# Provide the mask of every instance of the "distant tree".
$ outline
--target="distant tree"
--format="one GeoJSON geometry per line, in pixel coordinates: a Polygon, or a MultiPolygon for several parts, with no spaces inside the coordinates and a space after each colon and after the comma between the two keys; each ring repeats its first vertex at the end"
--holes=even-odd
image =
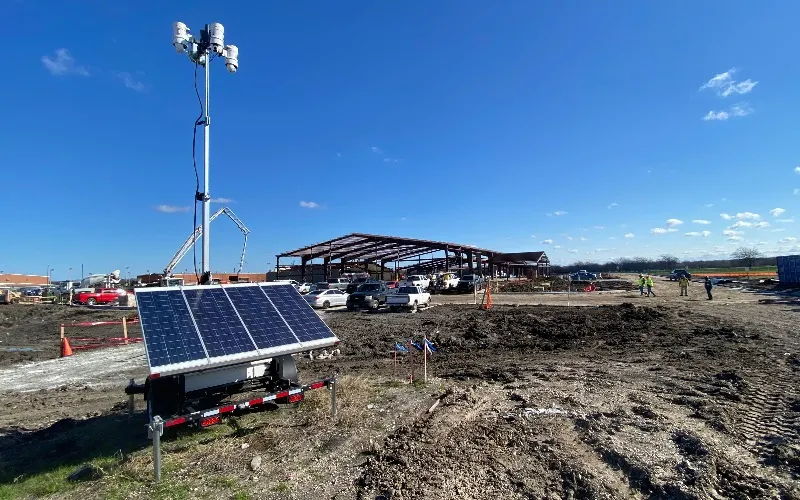
{"type": "Polygon", "coordinates": [[[733,252],[732,255],[733,258],[742,261],[748,268],[748,270],[752,270],[753,264],[756,260],[762,257],[763,255],[761,251],[754,247],[740,247],[733,252]]]}
{"type": "Polygon", "coordinates": [[[664,254],[659,257],[660,264],[661,263],[664,269],[670,270],[676,267],[679,261],[677,257],[669,254],[664,254]]]}

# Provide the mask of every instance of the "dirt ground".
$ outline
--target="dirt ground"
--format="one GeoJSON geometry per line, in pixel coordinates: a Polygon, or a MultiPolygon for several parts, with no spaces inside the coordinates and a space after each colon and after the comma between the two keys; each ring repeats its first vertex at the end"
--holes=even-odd
{"type": "MultiPolygon", "coordinates": [[[[336,372],[342,376],[339,420],[330,421],[327,393],[316,391],[298,408],[236,416],[226,425],[165,441],[165,480],[161,487],[150,482],[150,454],[142,435],[143,415],[125,416],[122,391],[129,377],[146,373],[140,345],[82,354],[68,359],[13,366],[18,378],[0,384],[0,492],[26,496],[45,494],[76,498],[357,498],[361,499],[540,498],[800,498],[800,330],[796,329],[800,305],[771,296],[718,287],[713,301],[704,300],[700,286],[693,286],[690,298],[678,297],[677,285],[658,282],[655,297],[640,297],[638,291],[567,294],[496,294],[489,312],[471,306],[472,296],[434,296],[436,306],[415,314],[326,312],[321,315],[342,340],[342,356],[329,360],[299,360],[304,381],[336,372]],[[118,453],[118,458],[99,462],[108,472],[103,478],[65,489],[36,489],[25,479],[36,473],[67,474],[78,464],[118,453]],[[428,364],[429,385],[409,384],[410,356],[401,354],[399,367],[393,364],[393,343],[422,338],[423,332],[440,347],[428,364]],[[56,387],[47,373],[62,364],[63,385],[56,387]],[[97,370],[90,378],[68,379],[88,369],[97,370]],[[256,455],[264,460],[255,471],[250,463],[256,455]]],[[[57,337],[56,317],[45,320],[48,332],[40,335],[0,319],[0,331],[16,332],[17,345],[43,346],[57,337]]],[[[423,370],[416,352],[413,367],[418,382],[423,370]]],[[[0,318],[10,311],[0,307],[0,318]]]]}

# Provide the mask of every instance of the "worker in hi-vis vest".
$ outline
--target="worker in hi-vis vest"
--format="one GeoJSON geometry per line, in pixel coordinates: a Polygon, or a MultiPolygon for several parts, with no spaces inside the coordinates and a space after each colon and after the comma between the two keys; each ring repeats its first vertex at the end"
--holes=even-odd
{"type": "Polygon", "coordinates": [[[688,296],[688,292],[689,280],[685,275],[682,275],[679,280],[680,294],[682,296],[688,296]]]}

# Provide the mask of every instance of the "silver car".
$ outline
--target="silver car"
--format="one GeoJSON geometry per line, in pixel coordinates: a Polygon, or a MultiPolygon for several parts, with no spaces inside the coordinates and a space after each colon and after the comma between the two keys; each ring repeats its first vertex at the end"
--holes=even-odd
{"type": "Polygon", "coordinates": [[[320,290],[312,291],[305,295],[304,298],[312,307],[326,309],[335,306],[346,306],[348,294],[336,289],[328,289],[326,290],[320,290]]]}

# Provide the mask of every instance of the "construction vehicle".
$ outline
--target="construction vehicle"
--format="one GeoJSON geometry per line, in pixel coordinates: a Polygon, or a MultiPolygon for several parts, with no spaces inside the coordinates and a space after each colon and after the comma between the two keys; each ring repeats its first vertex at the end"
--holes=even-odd
{"type": "MultiPolygon", "coordinates": [[[[183,244],[166,266],[158,283],[154,283],[153,286],[183,286],[183,279],[173,277],[173,270],[194,245],[201,237],[203,233],[202,225],[199,225],[183,244]]],[[[234,222],[242,233],[244,237],[244,242],[237,275],[241,272],[244,262],[248,235],[250,231],[229,207],[223,207],[210,216],[209,223],[219,216],[224,214],[234,222]]]]}
{"type": "Polygon", "coordinates": [[[8,289],[0,289],[0,304],[15,304],[20,302],[20,294],[14,290],[8,289]]]}

